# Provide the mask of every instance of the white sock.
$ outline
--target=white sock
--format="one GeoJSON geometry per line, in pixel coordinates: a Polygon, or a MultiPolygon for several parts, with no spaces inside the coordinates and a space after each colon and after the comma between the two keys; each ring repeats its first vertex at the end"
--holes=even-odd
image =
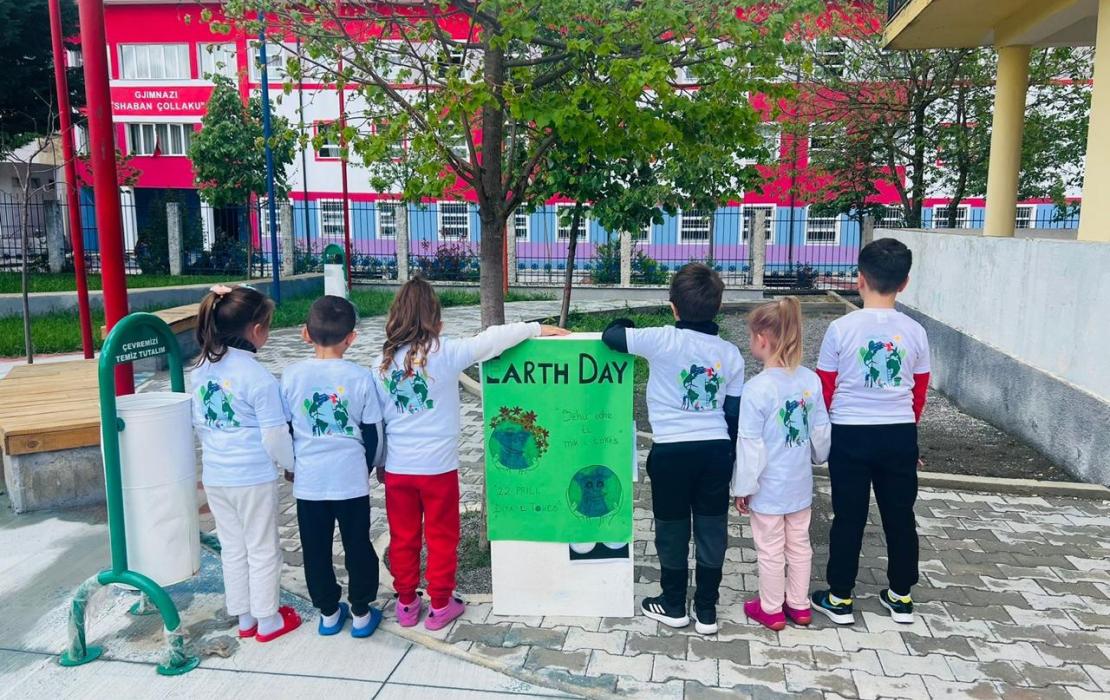
{"type": "Polygon", "coordinates": [[[905,598],[911,597],[908,594],[904,595],[896,593],[892,589],[888,589],[888,595],[892,601],[899,601],[905,598]]]}
{"type": "Polygon", "coordinates": [[[352,620],[352,626],[357,629],[365,628],[371,622],[371,614],[369,611],[366,615],[362,616],[353,615],[352,620]]]}
{"type": "Polygon", "coordinates": [[[842,599],[835,595],[830,592],[828,596],[829,602],[835,605],[838,605],[846,602],[850,602],[852,598],[842,599]]]}
{"type": "Polygon", "coordinates": [[[322,615],[324,625],[328,627],[334,627],[338,623],[341,613],[341,609],[337,608],[336,612],[331,615],[322,615]]]}
{"type": "Polygon", "coordinates": [[[238,626],[241,631],[247,631],[254,627],[257,623],[256,618],[249,614],[242,614],[238,616],[238,626]]]}
{"type": "Polygon", "coordinates": [[[267,635],[277,631],[283,627],[284,621],[282,617],[278,612],[270,616],[262,617],[258,619],[258,634],[267,635]]]}

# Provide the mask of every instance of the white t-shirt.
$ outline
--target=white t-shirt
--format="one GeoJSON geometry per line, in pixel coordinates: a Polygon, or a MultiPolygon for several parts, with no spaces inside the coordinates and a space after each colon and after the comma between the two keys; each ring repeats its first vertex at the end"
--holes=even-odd
{"type": "Polygon", "coordinates": [[[740,397],[744,382],[744,362],[738,347],[718,336],[687,329],[666,326],[651,328],[629,328],[626,332],[627,352],[646,358],[649,365],[649,377],[645,394],[654,442],[666,443],[722,439],[729,439],[723,408],[725,396],[740,397]]]}
{"type": "Polygon", "coordinates": [[[423,366],[415,367],[411,374],[406,375],[403,364],[409,348],[404,346],[395,356],[391,367],[384,375],[380,370],[382,355],[376,358],[373,365],[374,382],[386,427],[386,449],[385,468],[390,473],[420,475],[437,475],[455,470],[459,468],[458,446],[460,427],[460,406],[458,376],[467,366],[493,358],[524,340],[540,335],[540,325],[536,323],[515,323],[502,326],[493,326],[473,337],[465,339],[440,338],[438,349],[433,348],[423,366]]]}
{"type": "Polygon", "coordinates": [[[765,514],[790,514],[811,506],[813,493],[812,463],[826,461],[830,444],[831,426],[822,395],[820,378],[812,371],[801,366],[792,371],[782,368],[766,369],[747,382],[740,405],[737,459],[731,488],[733,496],[752,496],[749,506],[755,512],[765,514]]]}
{"type": "Polygon", "coordinates": [[[216,364],[205,362],[188,373],[193,407],[193,424],[201,440],[202,448],[202,483],[207,486],[227,487],[250,486],[275,481],[278,472],[263,446],[262,433],[265,429],[284,426],[288,421],[278,382],[257,360],[252,352],[229,347],[226,355],[216,364]]]}
{"type": "Polygon", "coordinates": [[[359,424],[378,424],[382,417],[372,373],[367,369],[343,359],[306,359],[283,370],[281,385],[282,393],[292,418],[295,461],[294,498],[315,501],[337,501],[361,497],[369,494],[369,472],[359,424]]]}
{"type": "Polygon", "coordinates": [[[931,371],[928,340],[923,326],[897,310],[866,308],[854,311],[832,322],[824,337],[817,366],[819,370],[837,372],[837,381],[830,412],[832,423],[850,425],[869,425],[914,423],[913,401],[914,375],[931,371]]]}

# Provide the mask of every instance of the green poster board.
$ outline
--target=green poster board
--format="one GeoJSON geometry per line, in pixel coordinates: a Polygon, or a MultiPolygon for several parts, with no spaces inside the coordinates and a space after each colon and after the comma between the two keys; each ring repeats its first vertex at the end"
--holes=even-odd
{"type": "Polygon", "coordinates": [[[570,337],[527,341],[482,366],[489,539],[556,542],[630,542],[632,537],[634,432],[632,411],[633,357],[610,350],[599,340],[570,337]]]}

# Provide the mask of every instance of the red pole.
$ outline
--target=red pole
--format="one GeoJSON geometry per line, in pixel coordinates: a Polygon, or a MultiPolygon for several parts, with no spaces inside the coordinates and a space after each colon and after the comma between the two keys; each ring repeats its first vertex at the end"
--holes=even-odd
{"type": "MultiPolygon", "coordinates": [[[[340,137],[339,142],[341,150],[341,182],[343,213],[345,257],[345,273],[348,291],[351,289],[351,260],[352,252],[350,230],[348,182],[348,160],[346,150],[345,125],[345,82],[339,77],[337,81],[340,137]]],[[[341,77],[343,71],[342,50],[340,50],[337,65],[337,73],[341,77]]],[[[342,6],[342,0],[336,0],[337,21],[341,22],[342,6]]]]}
{"type": "Polygon", "coordinates": [[[59,0],[49,0],[48,5],[51,27],[55,79],[64,165],[68,214],[67,221],[70,231],[84,358],[91,359],[94,355],[94,351],[83,245],[83,231],[79,205],[79,187],[76,170],[73,127],[72,129],[67,74],[66,52],[63,45],[61,13],[59,0]]]}
{"type": "MultiPolygon", "coordinates": [[[[80,34],[84,64],[84,73],[88,116],[89,150],[93,175],[95,211],[100,253],[106,325],[109,330],[128,314],[128,305],[122,235],[120,198],[115,156],[114,129],[112,118],[107,45],[105,33],[103,0],[79,0],[80,34]]],[[[115,385],[117,396],[135,392],[131,363],[120,363],[115,366],[115,385]]]]}

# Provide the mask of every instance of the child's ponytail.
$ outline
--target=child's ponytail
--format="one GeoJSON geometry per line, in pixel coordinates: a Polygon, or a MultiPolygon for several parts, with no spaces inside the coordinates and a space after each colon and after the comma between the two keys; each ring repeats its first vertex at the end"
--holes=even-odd
{"type": "Polygon", "coordinates": [[[216,284],[200,302],[195,335],[200,351],[196,364],[217,362],[225,356],[229,347],[246,347],[250,345],[244,337],[252,326],[257,324],[269,328],[275,304],[268,297],[252,288],[243,286],[233,287],[216,284]]]}
{"type": "Polygon", "coordinates": [[[771,359],[789,369],[794,369],[801,364],[803,355],[801,306],[796,296],[785,296],[775,301],[764,304],[753,310],[749,316],[749,330],[756,335],[761,335],[771,341],[772,347],[771,359]]]}

